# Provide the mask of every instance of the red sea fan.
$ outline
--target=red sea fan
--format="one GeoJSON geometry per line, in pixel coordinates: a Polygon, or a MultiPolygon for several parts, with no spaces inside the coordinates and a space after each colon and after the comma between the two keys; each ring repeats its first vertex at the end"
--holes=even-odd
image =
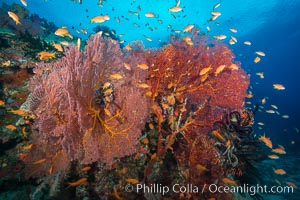
{"type": "Polygon", "coordinates": [[[34,126],[37,131],[32,136],[34,143],[34,147],[27,158],[27,172],[35,168],[37,173],[30,173],[34,176],[65,169],[71,160],[78,160],[84,163],[91,163],[97,161],[105,162],[110,167],[114,159],[132,154],[137,151],[138,140],[149,112],[149,104],[141,89],[136,86],[141,79],[134,71],[128,71],[123,65],[124,56],[117,42],[109,38],[104,38],[99,34],[95,34],[89,41],[83,53],[74,46],[67,50],[64,57],[55,63],[41,64],[35,69],[37,73],[30,82],[31,95],[29,99],[29,110],[36,115],[34,126]],[[47,159],[40,164],[43,167],[31,164],[42,159],[47,159]],[[58,166],[57,161],[66,163],[58,166]]]}

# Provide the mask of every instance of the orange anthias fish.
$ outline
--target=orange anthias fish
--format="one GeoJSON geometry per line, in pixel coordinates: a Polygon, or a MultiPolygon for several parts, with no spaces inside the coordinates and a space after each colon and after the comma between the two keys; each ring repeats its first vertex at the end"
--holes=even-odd
{"type": "Polygon", "coordinates": [[[102,15],[104,16],[100,15],[102,16],[97,16],[93,17],[90,21],[93,23],[102,23],[108,20],[110,20],[110,17],[107,15],[102,15]]]}
{"type": "Polygon", "coordinates": [[[30,150],[32,148],[33,144],[28,144],[30,145],[23,146],[22,149],[25,150],[30,150]]]}
{"type": "Polygon", "coordinates": [[[215,77],[216,76],[219,74],[225,69],[226,65],[221,65],[216,69],[215,73],[215,77]]]}
{"type": "Polygon", "coordinates": [[[67,29],[63,28],[60,28],[56,30],[54,34],[58,36],[63,37],[67,36],[71,38],[72,40],[73,38],[73,37],[67,29]]]}
{"type": "Polygon", "coordinates": [[[140,83],[142,84],[138,84],[137,87],[139,88],[146,89],[150,87],[149,85],[145,83],[140,83]]]}
{"type": "Polygon", "coordinates": [[[179,12],[183,9],[181,8],[180,7],[180,0],[178,0],[177,4],[173,7],[168,9],[169,12],[179,12]]]}
{"type": "Polygon", "coordinates": [[[277,169],[273,168],[274,173],[279,175],[283,175],[286,174],[286,171],[282,169],[277,169]]]}
{"type": "Polygon", "coordinates": [[[201,76],[206,74],[213,68],[210,66],[208,67],[206,67],[201,70],[199,74],[201,76]]]}
{"type": "Polygon", "coordinates": [[[45,159],[41,159],[39,160],[38,160],[32,163],[34,165],[43,163],[47,160],[45,159]]]}
{"type": "Polygon", "coordinates": [[[148,70],[149,68],[147,64],[141,63],[143,64],[138,64],[137,67],[143,70],[148,70]]]}
{"type": "Polygon", "coordinates": [[[260,57],[255,57],[254,62],[255,63],[261,62],[259,61],[261,60],[260,57]]]}
{"type": "Polygon", "coordinates": [[[83,172],[88,171],[92,168],[89,166],[85,166],[87,167],[84,167],[79,171],[83,172]]]}
{"type": "Polygon", "coordinates": [[[8,129],[9,129],[13,131],[17,129],[16,126],[12,125],[8,125],[4,127],[8,129]]]}
{"type": "Polygon", "coordinates": [[[52,45],[57,51],[62,52],[64,51],[62,46],[60,45],[62,44],[55,43],[52,45]]]}
{"type": "Polygon", "coordinates": [[[212,133],[215,137],[223,141],[224,141],[224,138],[219,131],[215,130],[213,130],[212,133]]]}
{"type": "Polygon", "coordinates": [[[8,111],[17,115],[24,116],[28,116],[28,112],[27,114],[24,110],[18,109],[20,110],[14,110],[8,111]]]}
{"type": "Polygon", "coordinates": [[[115,74],[111,74],[110,77],[112,79],[118,80],[123,78],[124,77],[120,74],[116,73],[115,74]]]}
{"type": "Polygon", "coordinates": [[[191,32],[191,31],[194,27],[194,25],[192,24],[190,24],[186,26],[182,31],[183,32],[191,32]]]}
{"type": "Polygon", "coordinates": [[[149,18],[151,18],[155,17],[155,14],[151,12],[147,12],[146,14],[145,12],[145,16],[149,18]]]}
{"type": "Polygon", "coordinates": [[[205,166],[201,164],[197,164],[196,166],[197,170],[199,170],[201,173],[205,171],[209,171],[205,166]]]}
{"type": "Polygon", "coordinates": [[[8,11],[8,13],[9,17],[13,19],[15,21],[16,25],[21,24],[19,20],[19,17],[14,13],[10,11],[8,11]]]}
{"type": "Polygon", "coordinates": [[[250,47],[251,43],[250,41],[245,41],[244,43],[245,45],[249,45],[250,47]]]}
{"type": "Polygon", "coordinates": [[[26,6],[27,6],[27,4],[26,0],[20,0],[23,5],[26,6]]]}
{"type": "Polygon", "coordinates": [[[71,182],[67,183],[70,185],[66,188],[73,187],[77,186],[87,181],[87,178],[82,178],[74,182],[71,182]]]}
{"type": "Polygon", "coordinates": [[[237,185],[236,181],[235,181],[231,179],[226,177],[227,178],[224,178],[222,179],[225,184],[233,185],[237,185]]]}
{"type": "Polygon", "coordinates": [[[273,88],[279,90],[283,90],[286,88],[281,84],[273,84],[273,88]]]}
{"type": "Polygon", "coordinates": [[[296,189],[297,187],[295,183],[291,182],[286,182],[286,184],[296,189]]]}
{"type": "Polygon", "coordinates": [[[130,178],[126,179],[127,182],[133,184],[138,184],[139,182],[139,180],[133,178],[130,178]]]}
{"type": "Polygon", "coordinates": [[[256,51],[255,53],[260,56],[265,56],[266,54],[264,52],[260,51],[256,51]]]}
{"type": "Polygon", "coordinates": [[[276,155],[269,155],[268,157],[271,159],[278,159],[280,158],[276,155]]]}
{"type": "Polygon", "coordinates": [[[276,148],[272,150],[272,152],[280,154],[286,154],[285,150],[281,148],[276,148]]]}
{"type": "Polygon", "coordinates": [[[43,60],[48,60],[56,57],[55,53],[48,52],[42,51],[43,52],[39,52],[38,55],[40,60],[45,61],[43,60]]]}
{"type": "Polygon", "coordinates": [[[262,136],[260,136],[259,139],[261,141],[268,147],[271,149],[272,149],[272,140],[271,142],[270,138],[268,138],[264,135],[262,136]]]}
{"type": "Polygon", "coordinates": [[[218,36],[213,36],[215,39],[220,40],[226,39],[228,37],[225,35],[216,35],[218,36]]]}

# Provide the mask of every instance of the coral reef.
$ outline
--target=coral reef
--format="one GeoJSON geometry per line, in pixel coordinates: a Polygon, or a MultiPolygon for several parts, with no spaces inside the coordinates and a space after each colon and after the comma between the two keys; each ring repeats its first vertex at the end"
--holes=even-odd
{"type": "MultiPolygon", "coordinates": [[[[254,119],[251,110],[245,109],[244,99],[247,95],[249,78],[238,62],[235,62],[233,53],[226,45],[194,33],[188,44],[181,36],[173,37],[169,44],[158,49],[145,49],[141,42],[131,42],[129,48],[121,49],[117,41],[100,32],[90,37],[83,51],[72,45],[64,52],[65,56],[53,62],[41,63],[32,71],[36,74],[28,82],[30,94],[21,108],[27,113],[23,118],[30,116],[30,121],[34,120],[31,131],[22,145],[18,145],[21,164],[25,164],[24,169],[25,181],[34,180],[35,190],[28,192],[30,198],[54,198],[58,196],[73,199],[101,198],[116,199],[162,199],[161,194],[127,192],[124,187],[127,184],[145,183],[147,185],[158,183],[170,187],[176,183],[181,185],[192,184],[201,187],[206,184],[228,185],[228,180],[242,182],[249,181],[249,173],[256,173],[252,163],[264,159],[263,150],[259,145],[259,141],[252,136],[252,126],[254,119]]],[[[226,196],[219,193],[212,194],[206,191],[202,193],[188,193],[181,194],[170,192],[164,197],[174,199],[227,199],[234,198],[231,194],[226,196]]]]}

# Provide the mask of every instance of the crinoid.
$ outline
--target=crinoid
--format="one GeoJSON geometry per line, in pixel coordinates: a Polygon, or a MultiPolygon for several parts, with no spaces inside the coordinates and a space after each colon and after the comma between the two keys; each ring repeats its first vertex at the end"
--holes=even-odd
{"type": "Polygon", "coordinates": [[[234,173],[237,175],[241,176],[246,163],[254,161],[260,158],[252,155],[259,151],[259,147],[257,142],[252,136],[252,125],[254,121],[252,113],[250,109],[246,108],[242,110],[236,110],[232,111],[227,114],[224,121],[220,121],[214,124],[214,128],[211,132],[212,137],[216,138],[215,146],[217,150],[220,161],[220,163],[225,171],[229,173],[234,173]]]}

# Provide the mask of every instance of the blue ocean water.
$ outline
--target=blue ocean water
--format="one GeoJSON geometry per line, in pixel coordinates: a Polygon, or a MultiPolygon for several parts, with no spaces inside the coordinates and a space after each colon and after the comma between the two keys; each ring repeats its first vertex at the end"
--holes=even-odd
{"type": "MultiPolygon", "coordinates": [[[[97,25],[90,22],[91,17],[102,15],[109,15],[110,19],[102,24],[116,31],[116,35],[123,34],[124,45],[136,40],[142,40],[146,48],[159,48],[169,40],[170,34],[174,34],[174,30],[182,30],[187,24],[193,24],[198,27],[200,31],[212,37],[216,35],[225,34],[228,38],[223,42],[227,43],[236,55],[236,59],[251,77],[249,92],[253,94],[253,98],[247,100],[247,106],[255,109],[256,106],[263,106],[255,115],[255,135],[265,134],[272,139],[273,143],[285,146],[287,152],[299,155],[300,145],[300,105],[300,81],[299,77],[300,71],[300,22],[299,18],[300,0],[283,1],[273,0],[258,1],[248,0],[241,1],[235,0],[224,0],[220,1],[210,0],[182,0],[179,6],[183,8],[182,12],[172,13],[168,12],[168,8],[175,6],[177,2],[173,0],[160,1],[148,0],[117,0],[103,0],[102,5],[96,0],[82,0],[82,3],[69,0],[27,0],[29,11],[54,22],[58,26],[67,26],[72,35],[86,39],[97,25]],[[213,8],[217,3],[221,5],[215,10],[221,12],[221,16],[213,22],[209,22],[213,8]],[[267,54],[256,64],[252,61],[256,56],[254,51],[262,51],[267,54]],[[285,86],[285,90],[274,90],[272,84],[279,83],[285,86]],[[228,43],[230,36],[236,37],[238,41],[236,45],[229,45],[228,43]],[[148,18],[144,15],[147,11],[155,14],[155,18],[148,18]],[[276,110],[278,113],[271,114],[264,112],[269,109],[276,110]],[[264,72],[264,79],[259,78],[255,73],[264,72]],[[243,41],[251,41],[251,46],[243,45],[243,41]],[[75,31],[81,29],[87,30],[88,34],[75,31]],[[229,28],[238,29],[237,33],[230,32],[229,28]],[[261,100],[266,97],[266,104],[262,105],[261,100]],[[263,122],[264,126],[259,126],[256,122],[263,122]],[[140,9],[138,16],[133,14],[140,9]],[[282,115],[289,115],[286,120],[282,115]],[[211,31],[207,32],[207,25],[211,31]],[[145,40],[150,37],[152,41],[145,40]],[[274,104],[278,109],[274,108],[274,104]]],[[[0,3],[21,3],[17,0],[0,0],[0,3]]]]}

